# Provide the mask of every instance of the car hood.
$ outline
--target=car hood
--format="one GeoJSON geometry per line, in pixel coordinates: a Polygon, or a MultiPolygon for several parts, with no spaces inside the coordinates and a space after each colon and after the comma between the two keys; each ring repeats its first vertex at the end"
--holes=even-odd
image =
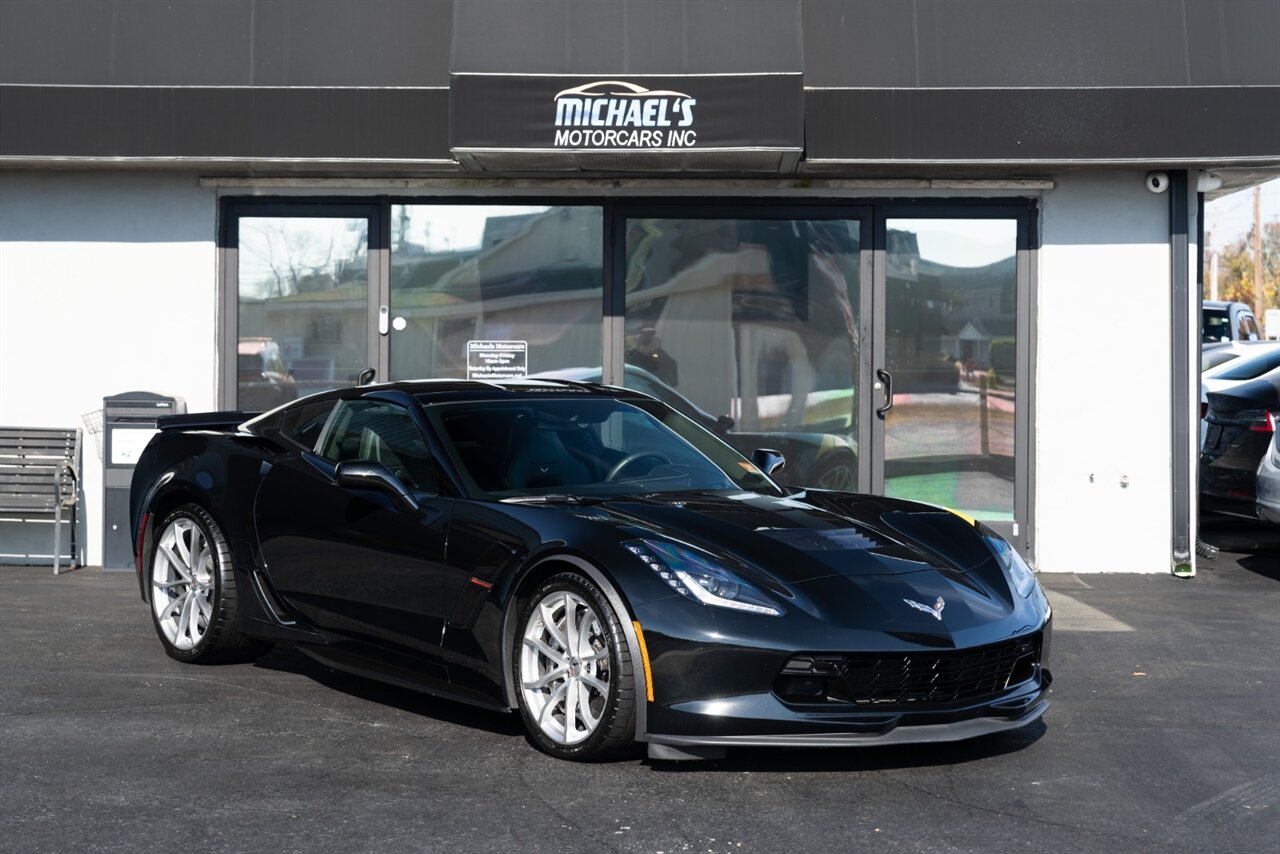
{"type": "Polygon", "coordinates": [[[963,573],[995,563],[991,550],[971,523],[953,513],[925,505],[868,496],[812,491],[783,498],[752,493],[681,493],[621,498],[603,502],[594,508],[643,536],[649,534],[684,541],[716,554],[725,554],[790,586],[821,578],[899,575],[932,570],[963,573]]]}

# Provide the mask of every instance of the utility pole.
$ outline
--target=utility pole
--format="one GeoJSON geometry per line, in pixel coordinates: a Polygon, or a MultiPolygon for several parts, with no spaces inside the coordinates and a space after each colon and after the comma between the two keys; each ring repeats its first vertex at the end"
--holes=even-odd
{"type": "Polygon", "coordinates": [[[1262,279],[1262,251],[1261,234],[1262,230],[1261,207],[1261,186],[1257,185],[1254,189],[1254,255],[1253,260],[1254,268],[1254,311],[1255,317],[1261,319],[1265,313],[1265,308],[1262,279]]]}
{"type": "Polygon", "coordinates": [[[1217,213],[1217,205],[1214,205],[1212,210],[1211,229],[1209,236],[1210,266],[1210,299],[1214,301],[1219,300],[1219,278],[1218,255],[1216,245],[1218,234],[1216,227],[1217,213]]]}

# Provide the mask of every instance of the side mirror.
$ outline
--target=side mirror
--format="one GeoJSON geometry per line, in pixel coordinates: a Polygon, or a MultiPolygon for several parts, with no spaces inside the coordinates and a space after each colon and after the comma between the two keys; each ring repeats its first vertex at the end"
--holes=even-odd
{"type": "Polygon", "coordinates": [[[769,476],[783,469],[785,465],[785,457],[781,452],[771,449],[755,449],[751,455],[751,461],[756,467],[769,476]]]}
{"type": "Polygon", "coordinates": [[[386,495],[396,507],[402,510],[415,510],[419,508],[419,504],[405,485],[383,464],[370,461],[345,461],[337,464],[335,472],[337,482],[340,487],[373,491],[386,495]]]}

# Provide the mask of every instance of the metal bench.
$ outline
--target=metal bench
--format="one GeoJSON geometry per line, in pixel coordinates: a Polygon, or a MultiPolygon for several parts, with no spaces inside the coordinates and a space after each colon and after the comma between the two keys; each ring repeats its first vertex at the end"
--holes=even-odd
{"type": "Polygon", "coordinates": [[[76,520],[78,471],[81,449],[81,430],[21,427],[0,427],[0,515],[21,521],[42,520],[52,517],[54,522],[53,567],[55,576],[61,571],[62,529],[64,511],[70,510],[72,566],[76,559],[76,520]]]}

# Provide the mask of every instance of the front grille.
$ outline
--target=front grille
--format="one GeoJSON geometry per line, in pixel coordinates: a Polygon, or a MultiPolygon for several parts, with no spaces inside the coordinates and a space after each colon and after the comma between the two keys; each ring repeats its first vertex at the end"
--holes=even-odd
{"type": "Polygon", "coordinates": [[[897,706],[917,708],[928,705],[941,706],[991,697],[1033,678],[1041,653],[1041,637],[1038,633],[991,645],[967,650],[932,650],[901,653],[808,654],[791,657],[775,684],[775,693],[786,702],[807,704],[820,703],[847,703],[884,711],[897,706]]]}

